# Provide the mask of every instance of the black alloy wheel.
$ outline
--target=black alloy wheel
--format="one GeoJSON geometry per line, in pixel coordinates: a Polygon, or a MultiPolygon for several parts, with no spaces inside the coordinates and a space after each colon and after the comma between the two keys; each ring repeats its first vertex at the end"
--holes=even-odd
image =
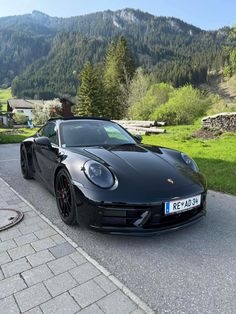
{"type": "Polygon", "coordinates": [[[20,152],[20,161],[22,174],[25,179],[32,179],[33,177],[32,170],[30,169],[28,157],[26,149],[24,146],[22,146],[20,152]]]}
{"type": "Polygon", "coordinates": [[[72,225],[76,223],[76,204],[73,185],[72,186],[71,180],[67,171],[63,169],[61,169],[58,173],[56,178],[55,185],[55,191],[56,195],[57,205],[61,219],[68,225],[72,225]]]}

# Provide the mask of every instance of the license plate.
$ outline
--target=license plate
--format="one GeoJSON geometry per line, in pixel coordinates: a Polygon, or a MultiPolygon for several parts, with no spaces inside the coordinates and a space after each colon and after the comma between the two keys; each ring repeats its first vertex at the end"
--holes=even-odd
{"type": "Polygon", "coordinates": [[[201,195],[196,195],[198,196],[188,197],[190,198],[181,199],[173,201],[167,202],[165,204],[165,215],[167,215],[184,211],[190,210],[198,206],[200,206],[201,202],[201,195]]]}

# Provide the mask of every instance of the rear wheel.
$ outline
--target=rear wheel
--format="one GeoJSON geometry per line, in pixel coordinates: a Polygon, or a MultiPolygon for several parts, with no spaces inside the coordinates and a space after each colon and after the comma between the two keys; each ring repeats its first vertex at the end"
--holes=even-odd
{"type": "Polygon", "coordinates": [[[61,219],[68,225],[72,225],[76,223],[76,203],[74,191],[74,188],[71,182],[69,175],[67,171],[63,169],[60,169],[56,177],[55,184],[55,191],[57,203],[57,205],[61,219]]]}
{"type": "Polygon", "coordinates": [[[25,147],[23,146],[22,145],[20,152],[20,161],[22,174],[25,179],[31,179],[33,178],[33,174],[31,169],[30,166],[27,152],[25,147]]]}

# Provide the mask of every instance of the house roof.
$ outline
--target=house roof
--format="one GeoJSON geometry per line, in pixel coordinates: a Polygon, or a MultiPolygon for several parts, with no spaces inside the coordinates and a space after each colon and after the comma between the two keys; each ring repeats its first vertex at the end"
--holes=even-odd
{"type": "Polygon", "coordinates": [[[75,97],[71,97],[70,95],[64,95],[60,97],[59,98],[60,102],[66,101],[72,106],[74,106],[76,104],[76,100],[75,97]]]}
{"type": "Polygon", "coordinates": [[[7,102],[9,106],[13,109],[17,108],[32,109],[34,108],[36,104],[44,105],[44,101],[42,100],[32,100],[22,99],[18,99],[12,98],[14,99],[8,99],[7,102]]]}
{"type": "MultiPolygon", "coordinates": [[[[31,109],[35,108],[36,105],[40,105],[43,106],[47,104],[49,102],[51,102],[51,100],[46,101],[44,100],[38,100],[24,99],[20,99],[12,98],[7,100],[8,105],[12,108],[12,110],[21,108],[24,109],[31,109]]],[[[58,99],[58,103],[60,103],[59,101],[58,99]]]]}

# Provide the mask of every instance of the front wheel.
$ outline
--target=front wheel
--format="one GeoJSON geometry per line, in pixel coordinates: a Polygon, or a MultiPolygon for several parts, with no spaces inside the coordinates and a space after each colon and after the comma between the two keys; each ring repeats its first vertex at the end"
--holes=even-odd
{"type": "Polygon", "coordinates": [[[33,178],[33,174],[31,169],[30,168],[28,156],[26,149],[24,146],[22,146],[20,152],[20,158],[21,170],[22,174],[25,179],[31,179],[33,178]]]}
{"type": "Polygon", "coordinates": [[[68,173],[65,169],[60,169],[56,177],[55,184],[55,190],[57,205],[61,219],[68,225],[72,225],[76,223],[76,203],[74,191],[74,188],[72,184],[68,173]]]}

